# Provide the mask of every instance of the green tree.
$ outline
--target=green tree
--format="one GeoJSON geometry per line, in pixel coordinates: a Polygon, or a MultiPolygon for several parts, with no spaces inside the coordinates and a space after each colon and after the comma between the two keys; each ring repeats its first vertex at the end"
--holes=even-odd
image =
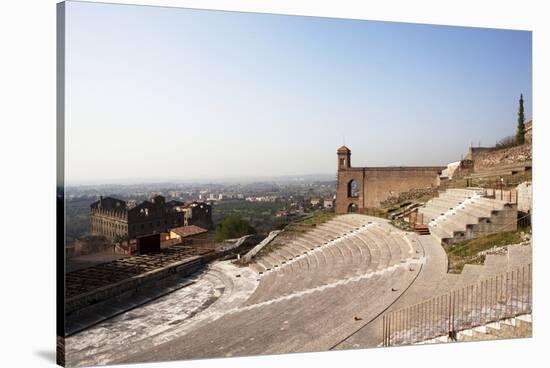
{"type": "Polygon", "coordinates": [[[523,98],[522,94],[521,94],[519,102],[518,119],[518,123],[516,135],[516,143],[519,145],[524,144],[525,140],[525,126],[523,98]]]}
{"type": "Polygon", "coordinates": [[[256,233],[255,229],[245,220],[238,217],[227,217],[217,226],[216,230],[215,239],[218,241],[237,238],[247,235],[256,233]]]}

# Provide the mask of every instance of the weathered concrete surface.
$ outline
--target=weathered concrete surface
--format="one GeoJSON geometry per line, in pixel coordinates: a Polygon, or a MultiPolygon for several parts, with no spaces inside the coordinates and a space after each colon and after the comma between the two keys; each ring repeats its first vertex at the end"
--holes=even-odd
{"type": "Polygon", "coordinates": [[[124,297],[141,289],[148,287],[153,283],[177,276],[187,276],[197,271],[210,262],[239,251],[240,247],[246,248],[254,244],[256,236],[248,235],[233,241],[227,241],[215,249],[198,246],[189,246],[180,244],[164,249],[159,253],[137,255],[116,260],[73,272],[67,274],[65,279],[67,286],[65,306],[65,312],[68,316],[88,307],[119,297],[124,297]]]}
{"type": "Polygon", "coordinates": [[[386,271],[386,277],[377,276],[319,290],[287,299],[285,298],[248,309],[238,310],[191,332],[183,337],[115,362],[129,362],[190,359],[280,353],[322,351],[327,350],[344,339],[361,324],[374,318],[383,310],[394,301],[398,294],[395,290],[403,290],[411,283],[416,274],[408,270],[408,265],[397,265],[386,271]]]}
{"type": "MultiPolygon", "coordinates": [[[[410,252],[403,247],[414,250],[414,234],[401,245],[392,246],[392,237],[405,237],[404,233],[393,229],[386,221],[361,215],[364,219],[378,222],[373,227],[373,232],[386,239],[377,244],[387,250],[385,264],[373,263],[371,269],[345,274],[341,278],[314,285],[308,289],[297,287],[298,291],[268,299],[264,298],[259,302],[230,309],[221,317],[164,344],[118,359],[114,363],[216,357],[328,350],[342,342],[362,326],[377,318],[379,314],[395,302],[417,277],[424,261],[423,253],[410,252]]],[[[340,252],[336,249],[349,245],[346,239],[326,244],[304,257],[312,257],[324,254],[328,257],[351,253],[340,252]]],[[[291,270],[289,266],[275,272],[282,275],[291,270]]],[[[315,272],[315,269],[303,269],[302,273],[315,272]]]]}
{"type": "MultiPolygon", "coordinates": [[[[421,266],[419,275],[409,289],[383,313],[388,313],[395,310],[412,305],[426,299],[433,297],[435,292],[441,284],[442,280],[446,278],[447,268],[448,263],[446,254],[439,241],[434,237],[430,235],[413,237],[416,241],[420,242],[425,253],[426,262],[421,266]]],[[[380,316],[373,321],[360,329],[333,348],[336,350],[377,347],[382,342],[382,316],[380,316]]]]}
{"type": "Polygon", "coordinates": [[[163,279],[158,282],[150,284],[140,289],[122,294],[118,296],[82,309],[66,317],[65,322],[65,328],[66,336],[70,336],[116,316],[142,306],[184,287],[188,286],[195,281],[182,275],[176,275],[172,277],[163,279]]]}
{"type": "Polygon", "coordinates": [[[255,274],[247,268],[240,268],[233,266],[228,262],[217,262],[209,267],[204,273],[187,278],[192,284],[143,306],[127,312],[84,331],[66,338],[66,366],[81,366],[105,364],[123,356],[140,352],[183,335],[192,329],[218,317],[228,309],[235,308],[244,302],[257,286],[255,274]]]}

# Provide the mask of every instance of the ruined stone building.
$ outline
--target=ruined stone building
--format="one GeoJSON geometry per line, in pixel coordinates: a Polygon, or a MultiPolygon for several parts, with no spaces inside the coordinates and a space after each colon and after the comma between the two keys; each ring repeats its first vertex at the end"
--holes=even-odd
{"type": "Polygon", "coordinates": [[[380,203],[391,197],[396,197],[401,193],[416,189],[432,188],[439,186],[439,176],[446,167],[442,166],[396,167],[351,167],[351,150],[345,146],[341,146],[337,151],[338,162],[337,183],[337,189],[335,209],[336,213],[360,212],[365,209],[379,207],[380,203]]]}
{"type": "Polygon", "coordinates": [[[211,208],[211,206],[204,202],[192,201],[194,202],[180,204],[176,206],[176,209],[184,213],[184,226],[188,226],[195,225],[207,229],[212,229],[213,227],[211,208]]]}
{"type": "Polygon", "coordinates": [[[90,216],[91,234],[104,236],[111,240],[120,239],[132,239],[140,236],[158,233],[168,233],[170,229],[190,224],[201,223],[212,223],[211,216],[211,207],[205,203],[194,203],[186,205],[182,202],[174,201],[166,202],[163,196],[157,195],[149,201],[145,201],[138,205],[132,206],[121,200],[109,197],[102,197],[90,205],[90,216]]]}

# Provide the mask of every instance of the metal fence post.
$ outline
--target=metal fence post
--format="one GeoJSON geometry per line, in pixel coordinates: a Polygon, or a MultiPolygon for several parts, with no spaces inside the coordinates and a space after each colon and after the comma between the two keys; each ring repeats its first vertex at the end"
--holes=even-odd
{"type": "Polygon", "coordinates": [[[529,278],[527,295],[528,297],[528,306],[530,312],[532,309],[532,300],[531,291],[532,277],[531,264],[529,264],[528,267],[528,278],[529,278]]]}
{"type": "Polygon", "coordinates": [[[480,311],[479,302],[480,298],[479,293],[479,284],[476,284],[475,287],[475,320],[474,318],[472,319],[473,323],[473,324],[477,324],[480,318],[480,311]]]}
{"type": "Polygon", "coordinates": [[[392,337],[393,330],[392,328],[393,318],[393,314],[394,313],[390,314],[388,324],[388,345],[389,347],[392,343],[391,341],[392,337]]]}
{"type": "Polygon", "coordinates": [[[532,307],[531,272],[531,263],[511,270],[429,299],[411,306],[390,313],[383,316],[382,329],[383,346],[390,346],[394,344],[409,344],[424,340],[430,339],[447,334],[450,339],[456,340],[458,331],[478,326],[530,312],[532,307]]]}
{"type": "Polygon", "coordinates": [[[452,292],[450,292],[449,301],[449,335],[452,336],[453,327],[454,311],[454,293],[452,292]]]}
{"type": "Polygon", "coordinates": [[[510,301],[509,306],[510,304],[510,317],[513,317],[515,313],[514,310],[514,288],[515,290],[514,281],[514,272],[512,269],[511,274],[511,284],[510,301]]]}
{"type": "Polygon", "coordinates": [[[491,277],[491,295],[490,299],[491,309],[489,309],[489,319],[492,321],[494,317],[493,316],[495,309],[495,288],[496,282],[494,277],[491,277]]]}
{"type": "Polygon", "coordinates": [[[511,288],[509,272],[507,272],[506,275],[506,291],[505,318],[508,318],[509,316],[509,300],[511,300],[510,296],[511,288]]]}
{"type": "Polygon", "coordinates": [[[382,346],[387,346],[386,343],[386,316],[382,316],[382,346]]]}

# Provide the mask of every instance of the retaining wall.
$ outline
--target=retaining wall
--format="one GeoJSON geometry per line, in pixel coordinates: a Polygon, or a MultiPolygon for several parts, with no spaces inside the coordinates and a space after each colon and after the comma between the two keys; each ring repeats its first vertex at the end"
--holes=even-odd
{"type": "Polygon", "coordinates": [[[497,168],[508,165],[527,163],[532,162],[532,149],[531,144],[522,144],[524,145],[503,149],[493,149],[471,148],[469,155],[473,161],[474,165],[473,170],[475,172],[479,172],[484,170],[497,168]]]}

